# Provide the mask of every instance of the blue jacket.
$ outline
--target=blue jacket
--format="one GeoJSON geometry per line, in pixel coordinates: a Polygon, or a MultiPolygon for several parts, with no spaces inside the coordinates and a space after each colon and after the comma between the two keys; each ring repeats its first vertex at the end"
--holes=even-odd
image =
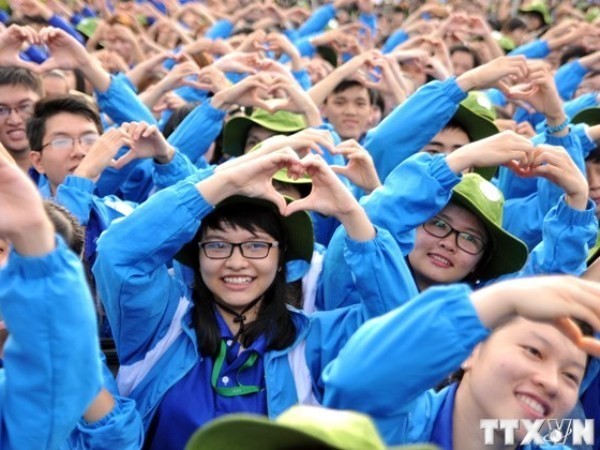
{"type": "Polygon", "coordinates": [[[458,85],[454,76],[442,82],[435,81],[428,83],[420,88],[403,103],[392,111],[378,126],[368,132],[365,138],[364,146],[372,156],[380,179],[383,183],[394,168],[407,158],[422,149],[451,119],[456,112],[461,101],[465,99],[467,95],[458,85]]]}
{"type": "MultiPolygon", "coordinates": [[[[119,395],[114,378],[107,366],[103,363],[102,367],[103,371],[104,387],[114,396],[115,405],[111,412],[97,422],[89,423],[82,418],[78,422],[76,429],[71,433],[67,442],[60,449],[62,450],[139,450],[143,444],[144,433],[142,422],[134,401],[119,395]]],[[[104,354],[100,355],[104,362],[104,354]]]]}
{"type": "MultiPolygon", "coordinates": [[[[471,290],[463,284],[430,289],[389,314],[372,320],[359,329],[344,348],[336,360],[326,367],[323,376],[325,387],[324,405],[331,408],[356,410],[368,414],[374,419],[379,430],[388,445],[408,444],[432,441],[436,431],[436,421],[442,412],[443,405],[453,391],[447,388],[437,393],[433,389],[438,383],[459,368],[477,344],[487,338],[489,331],[482,325],[469,297],[471,290]],[[403,382],[397,382],[400,373],[403,382]],[[394,386],[389,389],[384,386],[394,386]]],[[[531,445],[528,449],[544,448],[531,445]]],[[[554,450],[566,447],[553,446],[554,450]]]]}
{"type": "Polygon", "coordinates": [[[57,237],[57,248],[47,255],[39,257],[24,257],[13,251],[6,266],[0,269],[0,307],[10,333],[5,349],[4,368],[0,373],[0,447],[4,449],[55,449],[64,444],[83,413],[99,392],[102,384],[95,314],[86,279],[79,259],[57,237]]]}
{"type": "MultiPolygon", "coordinates": [[[[391,173],[384,185],[360,201],[373,224],[389,231],[406,257],[413,248],[416,228],[444,208],[451,198],[453,188],[462,179],[450,170],[443,155],[432,155],[420,153],[406,160],[391,173]]],[[[529,276],[542,273],[555,273],[580,274],[583,270],[588,249],[587,240],[593,237],[597,231],[597,222],[591,201],[584,212],[571,209],[562,198],[543,220],[544,241],[533,250],[524,268],[510,277],[529,276]]],[[[340,242],[343,237],[343,230],[338,229],[331,240],[326,254],[320,279],[316,302],[319,308],[329,310],[354,304],[358,301],[354,292],[357,286],[341,256],[340,242]]],[[[410,269],[404,268],[396,281],[387,289],[407,300],[419,293],[410,269]]],[[[526,208],[522,214],[528,214],[526,208]]]]}
{"type": "MultiPolygon", "coordinates": [[[[183,244],[193,238],[203,217],[214,209],[198,192],[194,184],[186,180],[155,195],[126,218],[113,224],[101,237],[98,243],[98,256],[93,270],[113,332],[122,365],[118,379],[120,393],[136,400],[146,428],[166,391],[185,375],[203,356],[198,352],[195,333],[191,324],[191,297],[188,289],[171,276],[166,266],[183,244]]],[[[359,282],[362,302],[357,306],[339,311],[320,313],[308,317],[296,310],[290,311],[297,330],[297,341],[286,350],[266,352],[265,364],[268,410],[270,417],[275,417],[294,404],[318,401],[322,393],[320,375],[323,367],[336,356],[337,352],[355,330],[368,319],[391,310],[395,305],[392,298],[383,297],[384,287],[395,279],[394,264],[399,252],[393,240],[385,230],[378,230],[376,238],[363,244],[347,240],[345,253],[353,274],[359,282]],[[374,272],[381,273],[376,280],[371,276],[374,272]]]]}

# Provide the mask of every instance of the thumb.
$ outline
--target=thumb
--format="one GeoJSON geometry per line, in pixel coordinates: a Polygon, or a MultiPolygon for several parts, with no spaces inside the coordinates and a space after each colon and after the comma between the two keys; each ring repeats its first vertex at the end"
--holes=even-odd
{"type": "Polygon", "coordinates": [[[136,155],[132,148],[116,160],[114,160],[111,164],[112,167],[118,170],[122,169],[124,167],[136,158],[136,155]]]}
{"type": "Polygon", "coordinates": [[[309,196],[292,202],[286,205],[285,211],[283,215],[286,216],[290,216],[296,212],[308,210],[310,205],[310,194],[309,196]]]}
{"type": "Polygon", "coordinates": [[[348,170],[347,166],[331,165],[330,167],[334,173],[338,174],[345,175],[347,174],[348,170]]]}

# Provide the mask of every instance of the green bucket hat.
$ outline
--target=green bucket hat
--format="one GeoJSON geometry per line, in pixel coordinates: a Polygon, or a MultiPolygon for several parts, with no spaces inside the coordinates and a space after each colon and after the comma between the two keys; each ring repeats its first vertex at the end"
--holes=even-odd
{"type": "Polygon", "coordinates": [[[571,123],[575,124],[584,123],[591,126],[600,124],[600,107],[593,107],[587,108],[582,110],[575,114],[571,120],[571,123]]]}
{"type": "Polygon", "coordinates": [[[94,33],[97,27],[99,22],[99,18],[83,18],[76,27],[76,29],[89,39],[94,33]]]}
{"type": "Polygon", "coordinates": [[[551,25],[552,20],[548,6],[545,1],[541,1],[535,0],[537,1],[533,1],[527,5],[521,7],[519,10],[520,13],[536,13],[540,15],[545,25],[551,25]]]}
{"type": "Polygon", "coordinates": [[[497,41],[499,45],[505,52],[509,52],[515,49],[516,45],[514,41],[510,37],[506,36],[501,36],[497,41]]]}
{"type": "MultiPolygon", "coordinates": [[[[309,263],[311,262],[314,246],[314,234],[312,222],[309,214],[305,211],[299,211],[289,216],[281,216],[275,204],[267,200],[242,196],[232,196],[215,205],[215,212],[226,206],[237,205],[249,205],[266,208],[272,210],[281,220],[287,236],[287,241],[285,244],[285,261],[298,260],[303,260],[309,263]]],[[[176,254],[175,259],[179,262],[194,269],[198,269],[199,265],[198,257],[199,253],[197,243],[200,239],[199,230],[194,239],[184,245],[180,251],[176,254]]],[[[286,202],[291,203],[292,199],[286,197],[286,202]]]]}
{"type": "Polygon", "coordinates": [[[504,274],[515,272],[522,268],[528,257],[528,249],[525,243],[503,229],[502,224],[504,201],[503,193],[491,183],[476,173],[464,174],[462,181],[454,187],[451,201],[467,209],[483,222],[490,239],[491,249],[488,260],[478,271],[482,280],[492,279],[504,274]]]}
{"type": "Polygon", "coordinates": [[[383,450],[387,449],[422,450],[434,450],[438,448],[429,444],[417,445],[386,447],[379,435],[372,421],[368,416],[352,411],[341,411],[309,406],[294,406],[273,421],[263,416],[244,414],[234,414],[225,416],[210,423],[197,431],[186,445],[186,450],[278,450],[290,448],[310,448],[314,446],[320,446],[340,450],[383,450]]]}
{"type": "Polygon", "coordinates": [[[294,133],[302,130],[307,127],[303,115],[281,110],[272,114],[263,109],[256,108],[250,116],[239,116],[231,119],[225,124],[223,135],[223,142],[224,152],[232,156],[241,156],[244,152],[244,147],[247,134],[252,126],[257,125],[274,132],[279,133],[294,133]]]}
{"type": "MultiPolygon", "coordinates": [[[[454,115],[452,120],[460,125],[465,130],[471,142],[477,141],[499,133],[499,131],[493,121],[496,119],[496,113],[492,104],[488,97],[482,92],[473,91],[468,94],[467,98],[460,103],[458,109],[454,115]]],[[[488,168],[480,168],[475,171],[488,180],[493,177],[497,169],[495,166],[488,168]]]]}
{"type": "Polygon", "coordinates": [[[588,255],[586,262],[588,266],[592,264],[600,255],[600,234],[597,238],[596,244],[589,250],[588,255]]]}

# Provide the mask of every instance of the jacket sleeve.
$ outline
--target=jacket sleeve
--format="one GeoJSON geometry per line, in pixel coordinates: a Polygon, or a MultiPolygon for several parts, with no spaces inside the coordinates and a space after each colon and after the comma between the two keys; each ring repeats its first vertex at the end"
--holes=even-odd
{"type": "Polygon", "coordinates": [[[563,195],[555,207],[550,210],[544,219],[543,228],[543,241],[537,245],[531,253],[525,266],[519,273],[508,275],[502,278],[524,277],[547,274],[562,274],[581,275],[586,268],[586,259],[588,255],[590,241],[595,241],[598,230],[598,221],[595,215],[595,204],[589,199],[586,210],[582,211],[571,208],[566,202],[563,195]]]}
{"type": "Polygon", "coordinates": [[[143,359],[148,351],[154,348],[156,344],[164,335],[181,303],[186,301],[184,287],[169,274],[167,266],[182,246],[193,238],[200,224],[201,219],[213,209],[201,196],[192,182],[186,180],[170,188],[158,192],[126,218],[114,223],[99,239],[97,245],[97,258],[93,268],[98,289],[111,325],[121,364],[128,365],[143,359]]]}
{"type": "Polygon", "coordinates": [[[409,39],[409,35],[402,29],[400,28],[395,31],[389,37],[386,41],[382,48],[382,53],[386,54],[392,52],[396,47],[409,39]]]}
{"type": "Polygon", "coordinates": [[[408,157],[422,149],[451,119],[457,110],[460,102],[466,98],[466,93],[462,91],[456,82],[456,78],[452,77],[443,82],[434,81],[426,84],[410,97],[401,105],[393,110],[378,126],[367,133],[364,146],[372,156],[379,176],[382,181],[386,179],[393,169],[408,157]]]}
{"type": "Polygon", "coordinates": [[[557,88],[561,98],[565,101],[572,99],[577,88],[589,70],[582,66],[578,59],[572,62],[562,65],[557,71],[554,77],[557,88]]]}
{"type": "Polygon", "coordinates": [[[186,156],[177,150],[174,157],[169,164],[157,164],[156,161],[153,165],[153,179],[156,189],[160,190],[173,185],[182,180],[194,174],[198,170],[186,156]]]}
{"type": "Polygon", "coordinates": [[[87,226],[89,221],[91,211],[94,210],[106,228],[114,220],[130,214],[137,205],[131,202],[126,202],[115,196],[106,196],[101,198],[93,195],[93,191],[94,183],[87,179],[69,175],[63,184],[58,187],[57,193],[55,201],[66,208],[77,218],[81,225],[87,226]]]}
{"type": "Polygon", "coordinates": [[[356,410],[376,417],[387,417],[401,413],[415,399],[458,368],[469,355],[476,344],[486,338],[489,332],[481,323],[470,300],[470,289],[465,285],[458,284],[450,286],[432,288],[392,312],[364,324],[350,339],[336,358],[324,370],[324,406],[340,409],[356,410]],[[394,386],[394,389],[384,389],[383,386],[394,386]],[[399,373],[403,382],[398,383],[399,373]]]}
{"type": "Polygon", "coordinates": [[[406,236],[409,232],[440,211],[450,200],[452,193],[452,188],[460,182],[462,177],[451,171],[443,155],[431,155],[424,152],[413,156],[394,169],[385,181],[384,185],[374,191],[361,202],[373,224],[388,230],[399,244],[404,256],[412,250],[413,240],[412,235],[406,236]]]}
{"type": "Polygon", "coordinates": [[[550,54],[550,49],[546,40],[536,40],[535,41],[528,43],[517,48],[512,51],[507,55],[512,56],[523,55],[529,59],[542,59],[550,54]]]}
{"type": "Polygon", "coordinates": [[[297,36],[300,38],[305,37],[312,34],[321,32],[327,25],[331,19],[335,18],[336,10],[333,4],[327,4],[315,10],[311,16],[301,25],[297,31],[297,36]]]}
{"type": "Polygon", "coordinates": [[[150,124],[156,124],[156,120],[148,108],[141,101],[132,88],[125,75],[111,76],[111,81],[108,89],[104,92],[95,91],[99,108],[104,113],[108,115],[115,123],[120,124],[125,122],[140,121],[144,121],[150,124]]]}
{"type": "Polygon", "coordinates": [[[191,160],[189,161],[196,161],[208,151],[209,147],[218,136],[223,126],[223,120],[225,116],[225,112],[214,108],[208,100],[197,106],[185,118],[169,137],[168,142],[191,160]]]}
{"type": "MultiPolygon", "coordinates": [[[[388,231],[391,235],[403,257],[411,251],[414,240],[414,229],[445,206],[450,199],[452,187],[461,179],[451,171],[442,155],[432,156],[424,152],[410,158],[394,170],[387,179],[384,185],[363,200],[362,204],[373,224],[388,231]]],[[[316,303],[321,310],[330,310],[358,303],[360,299],[357,289],[355,277],[344,256],[345,231],[338,227],[329,244],[319,282],[316,303]]],[[[400,286],[402,290],[414,295],[418,292],[412,276],[408,270],[400,270],[401,275],[395,282],[390,282],[392,286],[400,286]]],[[[365,283],[373,285],[367,277],[365,283]]]]}
{"type": "Polygon", "coordinates": [[[56,449],[65,442],[81,416],[101,389],[102,377],[98,356],[99,350],[96,320],[93,303],[80,261],[58,237],[57,248],[44,257],[22,257],[14,251],[10,256],[8,264],[0,270],[0,305],[10,336],[5,346],[4,363],[4,378],[0,386],[0,446],[4,449],[56,449]]]}

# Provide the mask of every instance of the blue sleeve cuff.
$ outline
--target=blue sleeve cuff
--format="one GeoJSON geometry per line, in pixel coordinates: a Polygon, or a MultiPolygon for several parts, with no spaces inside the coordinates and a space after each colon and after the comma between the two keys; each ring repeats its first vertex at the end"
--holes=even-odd
{"type": "Polygon", "coordinates": [[[454,173],[450,168],[447,163],[446,159],[444,155],[435,155],[430,163],[429,170],[431,174],[440,184],[445,190],[450,190],[460,182],[463,177],[454,173]]]}
{"type": "Polygon", "coordinates": [[[464,92],[458,85],[456,81],[456,77],[452,76],[443,82],[442,83],[444,93],[452,100],[458,104],[466,98],[468,93],[464,92]]]}
{"type": "Polygon", "coordinates": [[[565,195],[562,195],[557,205],[557,209],[556,214],[561,222],[573,227],[588,226],[590,222],[594,220],[596,207],[593,201],[589,199],[588,200],[585,210],[579,210],[571,207],[566,201],[565,195]]]}
{"type": "Polygon", "coordinates": [[[77,190],[91,194],[93,194],[95,187],[95,183],[91,180],[73,175],[68,175],[63,183],[63,186],[73,188],[77,190]]]}

